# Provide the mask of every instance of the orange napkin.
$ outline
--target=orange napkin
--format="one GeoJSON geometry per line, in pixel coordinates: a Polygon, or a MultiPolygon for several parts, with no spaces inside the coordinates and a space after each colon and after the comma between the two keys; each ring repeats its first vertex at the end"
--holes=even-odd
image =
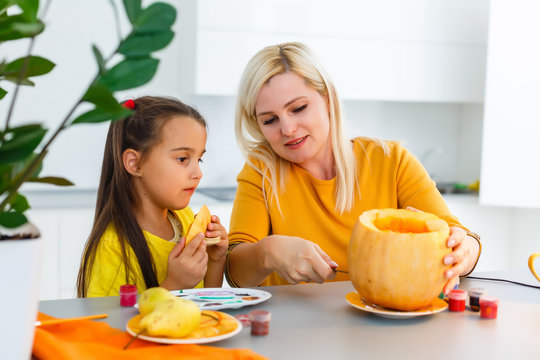
{"type": "MultiPolygon", "coordinates": [[[[249,349],[228,349],[210,346],[178,344],[170,345],[153,343],[137,339],[124,351],[123,347],[128,343],[132,336],[126,332],[112,327],[104,322],[88,320],[82,320],[43,327],[36,327],[33,349],[33,356],[38,359],[53,359],[57,360],[72,359],[82,360],[87,359],[113,359],[117,360],[128,359],[142,359],[146,360],[159,359],[267,359],[249,349]]],[[[40,321],[54,318],[39,312],[38,317],[40,321]]]]}

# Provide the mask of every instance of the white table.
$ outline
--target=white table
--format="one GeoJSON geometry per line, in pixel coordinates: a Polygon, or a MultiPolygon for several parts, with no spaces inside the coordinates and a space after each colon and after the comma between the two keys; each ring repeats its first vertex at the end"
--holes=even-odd
{"type": "MultiPolygon", "coordinates": [[[[345,295],[354,290],[350,282],[267,287],[261,288],[272,293],[272,297],[267,301],[254,306],[225,311],[233,315],[248,312],[256,308],[268,310],[272,313],[269,335],[260,337],[251,336],[249,329],[244,329],[235,336],[212,345],[227,348],[249,348],[272,359],[482,359],[540,359],[540,290],[506,283],[466,279],[462,279],[460,288],[484,287],[492,295],[500,299],[498,319],[492,320],[480,319],[479,314],[468,310],[461,313],[445,311],[432,315],[408,319],[388,319],[353,308],[345,300],[345,295]]],[[[118,297],[41,301],[39,307],[40,311],[56,317],[67,317],[108,312],[109,316],[106,320],[111,326],[124,329],[127,321],[138,313],[136,308],[120,308],[118,297]]],[[[510,279],[540,285],[527,271],[521,270],[516,272],[474,274],[486,276],[505,276],[510,279]]]]}

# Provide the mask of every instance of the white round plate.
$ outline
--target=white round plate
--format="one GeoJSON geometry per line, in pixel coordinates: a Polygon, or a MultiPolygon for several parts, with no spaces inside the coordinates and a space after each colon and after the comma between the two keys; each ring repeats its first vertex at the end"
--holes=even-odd
{"type": "MultiPolygon", "coordinates": [[[[239,320],[230,315],[225,313],[219,312],[221,316],[225,317],[230,321],[234,321],[236,324],[236,328],[232,331],[224,334],[220,334],[215,336],[195,338],[176,338],[156,337],[140,334],[139,334],[138,338],[144,340],[152,342],[168,344],[201,344],[215,342],[223,340],[231,337],[239,333],[242,329],[242,325],[239,320]]],[[[133,336],[137,336],[137,332],[133,330],[130,326],[130,321],[126,325],[126,329],[129,334],[133,336]]],[[[138,318],[142,315],[137,315],[138,318]]]]}
{"type": "Polygon", "coordinates": [[[346,295],[347,302],[352,306],[363,311],[369,312],[377,315],[383,317],[395,319],[412,318],[420,316],[431,315],[447,309],[448,305],[444,300],[437,298],[429,306],[413,311],[403,311],[381,308],[364,299],[356,292],[351,292],[346,295]]]}

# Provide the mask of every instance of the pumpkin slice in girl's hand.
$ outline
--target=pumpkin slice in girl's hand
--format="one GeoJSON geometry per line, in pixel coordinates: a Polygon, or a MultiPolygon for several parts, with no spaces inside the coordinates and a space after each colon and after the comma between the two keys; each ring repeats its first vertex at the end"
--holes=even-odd
{"type": "Polygon", "coordinates": [[[198,213],[195,218],[194,221],[189,228],[186,235],[186,246],[197,234],[201,233],[205,234],[207,229],[208,224],[211,222],[211,214],[207,206],[203,205],[198,213]]]}

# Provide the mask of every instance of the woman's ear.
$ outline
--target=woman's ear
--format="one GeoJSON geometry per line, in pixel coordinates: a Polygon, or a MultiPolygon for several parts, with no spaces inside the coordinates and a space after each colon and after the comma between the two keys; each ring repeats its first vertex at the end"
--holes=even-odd
{"type": "Polygon", "coordinates": [[[131,175],[139,177],[141,174],[140,163],[141,165],[141,155],[139,152],[132,149],[126,149],[123,154],[122,158],[124,167],[128,173],[132,174],[131,175]]]}

